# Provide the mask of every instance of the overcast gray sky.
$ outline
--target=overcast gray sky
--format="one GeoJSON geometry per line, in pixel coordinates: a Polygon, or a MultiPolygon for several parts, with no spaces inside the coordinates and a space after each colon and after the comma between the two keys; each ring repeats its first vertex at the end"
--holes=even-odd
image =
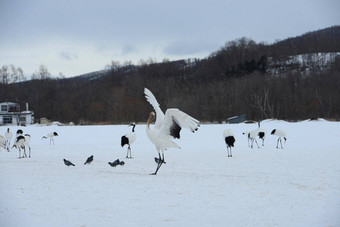
{"type": "Polygon", "coordinates": [[[54,1],[44,0],[0,0],[0,66],[12,64],[23,69],[26,75],[30,75],[39,69],[40,64],[44,64],[53,75],[57,75],[61,72],[68,77],[103,69],[108,64],[112,61],[123,63],[128,60],[137,65],[141,59],[146,60],[151,58],[159,62],[166,58],[172,60],[194,57],[203,58],[222,47],[225,43],[242,37],[250,38],[258,42],[272,43],[278,40],[300,35],[304,33],[340,24],[340,0],[212,0],[208,1],[202,0],[87,0],[58,0],[54,1]]]}

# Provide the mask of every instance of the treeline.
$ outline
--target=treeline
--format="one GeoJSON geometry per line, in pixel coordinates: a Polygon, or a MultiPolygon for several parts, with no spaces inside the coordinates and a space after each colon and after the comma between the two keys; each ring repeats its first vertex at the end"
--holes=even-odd
{"type": "Polygon", "coordinates": [[[143,94],[144,87],[148,88],[155,94],[163,110],[172,107],[178,107],[201,121],[216,122],[223,122],[229,117],[246,113],[248,119],[258,120],[272,118],[291,120],[297,120],[321,117],[329,119],[339,119],[340,113],[340,56],[336,53],[340,51],[340,35],[330,40],[316,38],[332,31],[331,34],[339,34],[339,26],[303,35],[295,39],[301,39],[306,36],[315,35],[315,39],[309,38],[302,42],[306,50],[302,51],[300,45],[291,45],[290,52],[281,47],[285,41],[281,41],[271,45],[257,43],[250,39],[244,38],[229,42],[223,47],[205,59],[192,59],[176,61],[164,61],[160,63],[149,61],[142,62],[140,65],[113,63],[110,70],[89,76],[77,77],[66,79],[52,79],[45,68],[41,67],[35,78],[29,81],[17,83],[0,84],[0,101],[10,101],[19,102],[23,107],[25,102],[29,102],[30,106],[35,112],[35,118],[45,117],[63,122],[88,123],[124,123],[133,121],[144,122],[152,108],[146,101],[143,94]],[[328,42],[335,42],[334,48],[329,52],[328,42]],[[314,44],[317,54],[311,53],[310,49],[314,44]],[[317,42],[308,43],[308,40],[324,40],[317,42]],[[297,53],[302,56],[294,57],[297,53]]]}

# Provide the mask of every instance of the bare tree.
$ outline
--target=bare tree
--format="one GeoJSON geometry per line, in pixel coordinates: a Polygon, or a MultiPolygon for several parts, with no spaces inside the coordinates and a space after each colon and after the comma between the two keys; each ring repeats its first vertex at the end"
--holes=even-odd
{"type": "Polygon", "coordinates": [[[33,72],[32,79],[41,80],[49,79],[51,78],[51,74],[50,73],[45,65],[40,65],[39,70],[39,71],[34,73],[33,72]]]}
{"type": "Polygon", "coordinates": [[[8,84],[9,82],[9,67],[5,65],[3,66],[2,67],[0,71],[0,80],[2,84],[8,84]]]}

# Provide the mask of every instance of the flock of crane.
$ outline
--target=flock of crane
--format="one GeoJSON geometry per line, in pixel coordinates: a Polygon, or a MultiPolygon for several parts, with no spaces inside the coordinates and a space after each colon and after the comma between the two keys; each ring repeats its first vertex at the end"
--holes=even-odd
{"type": "MultiPolygon", "coordinates": [[[[164,114],[160,107],[160,106],[152,92],[145,87],[144,92],[146,100],[150,103],[154,110],[149,115],[146,126],[146,133],[148,138],[155,146],[159,156],[154,158],[157,164],[156,171],[151,175],[156,175],[162,165],[166,163],[164,157],[164,152],[169,148],[179,148],[181,147],[172,140],[175,139],[180,139],[180,132],[183,127],[193,132],[197,131],[200,125],[198,120],[176,108],[167,109],[164,114]],[[155,119],[155,124],[151,129],[150,125],[155,119]]],[[[27,134],[24,135],[22,130],[18,130],[16,136],[14,144],[11,148],[17,148],[19,151],[19,158],[27,157],[26,152],[26,147],[29,147],[29,158],[31,155],[31,149],[29,145],[31,135],[27,134]],[[21,150],[24,150],[23,156],[21,156],[21,150]]],[[[121,147],[128,145],[126,158],[132,158],[131,153],[131,144],[136,140],[135,123],[132,123],[128,126],[132,126],[132,132],[126,134],[121,137],[121,147]]],[[[259,128],[252,131],[243,133],[248,137],[248,144],[252,149],[254,140],[258,146],[256,139],[258,136],[262,141],[262,145],[264,145],[265,132],[261,130],[259,124],[259,128]]],[[[228,157],[232,157],[231,147],[234,147],[235,139],[234,135],[231,129],[227,129],[222,133],[227,147],[227,153],[228,157]]],[[[9,151],[10,147],[10,142],[13,137],[12,132],[8,128],[4,136],[0,135],[0,148],[3,147],[9,151]]],[[[279,136],[278,137],[276,149],[280,143],[282,149],[282,138],[286,141],[286,134],[283,130],[275,129],[270,134],[279,136]]],[[[57,132],[53,132],[41,138],[45,139],[49,138],[51,143],[55,144],[53,137],[58,136],[57,132]]],[[[118,159],[113,162],[109,162],[108,164],[113,167],[120,165],[124,165],[124,162],[118,159]]],[[[93,155],[86,160],[85,164],[90,164],[93,160],[93,155]]],[[[65,159],[64,158],[64,164],[68,166],[75,164],[65,159]]]]}
{"type": "MultiPolygon", "coordinates": [[[[16,136],[14,140],[14,144],[13,144],[12,148],[15,148],[19,150],[19,158],[27,158],[26,149],[27,146],[29,150],[29,154],[28,156],[30,159],[31,155],[31,149],[30,144],[31,138],[30,134],[23,134],[23,130],[19,129],[18,129],[16,133],[16,136]],[[23,154],[21,157],[21,150],[23,150],[23,154]]],[[[3,148],[9,152],[11,147],[10,146],[13,135],[13,134],[9,127],[6,131],[4,136],[0,135],[0,149],[3,148]]],[[[50,144],[53,142],[54,145],[54,139],[52,138],[59,135],[56,132],[52,132],[41,138],[44,139],[50,138],[50,144]]]]}

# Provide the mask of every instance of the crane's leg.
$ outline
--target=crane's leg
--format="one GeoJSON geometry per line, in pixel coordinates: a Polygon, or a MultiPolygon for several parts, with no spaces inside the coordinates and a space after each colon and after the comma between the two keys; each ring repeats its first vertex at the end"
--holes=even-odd
{"type": "Polygon", "coordinates": [[[281,149],[283,149],[281,137],[280,138],[281,149]]]}
{"type": "Polygon", "coordinates": [[[162,165],[164,163],[165,163],[164,159],[164,152],[163,155],[162,154],[163,158],[161,156],[159,152],[159,159],[157,160],[158,162],[158,164],[155,172],[149,175],[156,175],[158,171],[162,165]]]}
{"type": "Polygon", "coordinates": [[[126,158],[129,158],[129,147],[127,150],[126,158]]]}
{"type": "Polygon", "coordinates": [[[129,144],[127,151],[127,155],[126,158],[132,158],[131,153],[131,148],[129,144]]]}
{"type": "Polygon", "coordinates": [[[29,150],[29,159],[31,156],[31,149],[29,145],[28,144],[29,150]]]}
{"type": "Polygon", "coordinates": [[[23,159],[24,157],[27,158],[27,156],[25,146],[24,147],[24,152],[23,159]]]}
{"type": "Polygon", "coordinates": [[[157,159],[159,160],[155,159],[157,163],[157,167],[155,172],[150,174],[151,175],[156,175],[160,167],[162,162],[161,161],[161,157],[160,153],[158,153],[159,155],[159,159],[157,159]]]}
{"type": "Polygon", "coordinates": [[[227,145],[227,153],[228,157],[231,157],[231,147],[227,145]]]}
{"type": "Polygon", "coordinates": [[[258,144],[256,139],[254,139],[258,147],[259,148],[260,148],[258,144]]]}
{"type": "Polygon", "coordinates": [[[6,148],[9,153],[10,144],[10,140],[7,140],[6,138],[6,148]]]}
{"type": "Polygon", "coordinates": [[[6,148],[9,153],[10,151],[10,142],[9,140],[8,146],[6,148]]]}

